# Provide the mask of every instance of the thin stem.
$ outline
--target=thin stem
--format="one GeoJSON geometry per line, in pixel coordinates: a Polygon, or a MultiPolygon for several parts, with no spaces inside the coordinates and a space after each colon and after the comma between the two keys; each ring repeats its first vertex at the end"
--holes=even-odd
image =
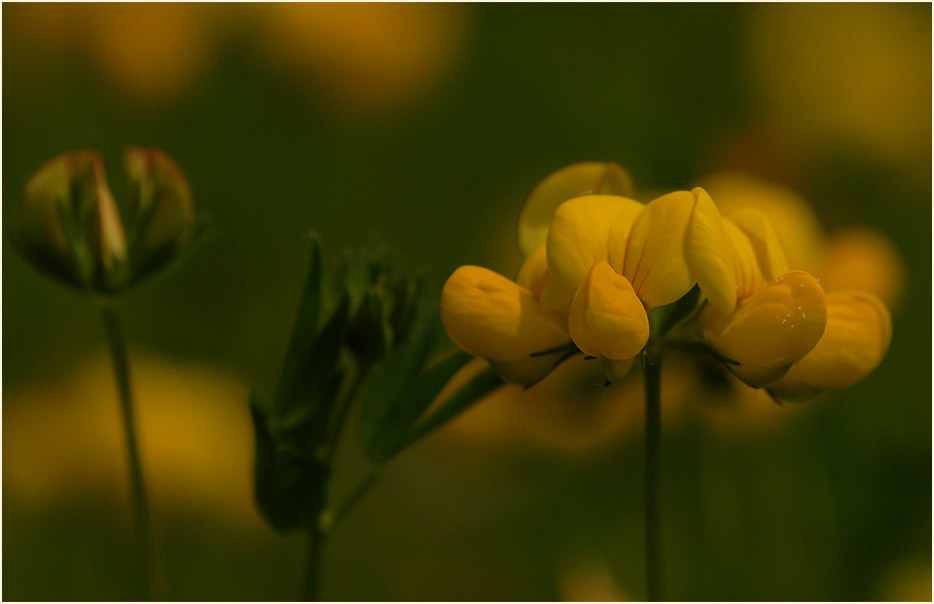
{"type": "Polygon", "coordinates": [[[357,374],[353,378],[344,396],[338,404],[337,409],[330,423],[326,440],[326,466],[332,467],[342,433],[353,403],[366,376],[367,370],[362,368],[357,370],[357,374]]]}
{"type": "Polygon", "coordinates": [[[154,600],[164,599],[158,568],[154,537],[135,427],[134,410],[127,349],[118,310],[114,304],[108,302],[103,305],[102,313],[105,332],[111,355],[126,442],[130,476],[130,485],[137,545],[140,566],[145,568],[147,583],[147,596],[154,600]]]}
{"type": "Polygon", "coordinates": [[[307,548],[305,566],[305,571],[302,594],[303,601],[310,602],[317,601],[320,585],[322,554],[326,538],[326,534],[321,530],[317,523],[308,529],[306,539],[307,548]]]}
{"type": "Polygon", "coordinates": [[[659,475],[660,469],[661,412],[660,405],[661,370],[660,361],[645,354],[643,358],[643,368],[645,384],[646,421],[645,441],[646,445],[645,468],[645,530],[647,598],[650,602],[663,600],[662,589],[662,519],[659,475]]]}
{"type": "Polygon", "coordinates": [[[328,530],[338,524],[362,499],[372,488],[379,479],[381,472],[381,468],[377,467],[368,472],[354,488],[348,496],[335,508],[333,513],[328,518],[328,530]]]}

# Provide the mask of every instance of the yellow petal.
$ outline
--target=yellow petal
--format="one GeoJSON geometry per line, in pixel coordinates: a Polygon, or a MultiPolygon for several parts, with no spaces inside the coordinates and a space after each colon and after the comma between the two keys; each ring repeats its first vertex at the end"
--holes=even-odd
{"type": "Polygon", "coordinates": [[[637,294],[649,308],[666,305],[679,299],[693,287],[694,283],[686,256],[685,240],[695,203],[695,196],[689,191],[678,191],[661,196],[649,203],[633,225],[627,244],[623,274],[632,284],[637,294]]]}
{"type": "Polygon", "coordinates": [[[573,341],[584,353],[594,356],[601,356],[611,360],[632,359],[645,346],[649,335],[648,317],[643,306],[628,280],[614,271],[606,261],[595,262],[571,304],[568,326],[573,341]]]}
{"type": "Polygon", "coordinates": [[[791,399],[806,397],[824,389],[849,387],[863,379],[879,364],[889,348],[892,334],[890,314],[884,303],[875,296],[864,292],[828,292],[827,297],[827,324],[823,336],[813,350],[802,359],[793,365],[784,378],[769,388],[778,396],[791,399]]]}
{"type": "Polygon", "coordinates": [[[748,237],[756,256],[759,267],[765,280],[770,281],[787,272],[790,268],[783,249],[779,241],[774,229],[766,215],[757,210],[745,209],[730,214],[731,221],[748,237]]]}
{"type": "Polygon", "coordinates": [[[723,218],[723,226],[730,239],[736,278],[737,301],[742,301],[758,292],[762,287],[764,282],[753,247],[745,233],[728,218],[723,218]]]}
{"type": "Polygon", "coordinates": [[[520,250],[524,256],[531,254],[538,246],[545,243],[552,218],[557,208],[564,202],[575,197],[590,194],[606,194],[632,196],[633,188],[631,180],[626,170],[616,163],[585,162],[573,164],[557,171],[548,176],[534,189],[525,203],[520,213],[518,234],[520,250]]]}
{"type": "Polygon", "coordinates": [[[807,202],[792,190],[741,172],[725,172],[704,178],[701,183],[714,198],[722,214],[728,216],[741,209],[752,209],[762,211],[770,220],[791,268],[803,270],[816,274],[819,267],[819,260],[823,253],[824,237],[817,215],[807,202]]]}
{"type": "Polygon", "coordinates": [[[697,187],[691,191],[696,200],[690,221],[686,241],[688,265],[692,276],[703,293],[714,306],[727,313],[734,309],[737,299],[737,286],[731,240],[725,229],[719,212],[713,201],[704,189],[697,187]]]}
{"type": "Polygon", "coordinates": [[[602,364],[606,378],[611,382],[618,382],[625,378],[634,363],[634,358],[619,360],[613,360],[606,357],[602,357],[602,364]]]}
{"type": "Polygon", "coordinates": [[[546,247],[543,243],[525,259],[517,274],[516,281],[520,286],[530,290],[538,298],[541,294],[547,271],[546,247]]]}
{"type": "Polygon", "coordinates": [[[822,335],[827,321],[827,311],[824,291],[812,276],[802,271],[792,271],[769,283],[755,296],[740,304],[729,316],[709,306],[702,317],[702,323],[707,340],[721,354],[739,363],[730,369],[739,377],[751,385],[760,386],[779,377],[793,363],[801,359],[816,346],[822,335]]]}
{"type": "Polygon", "coordinates": [[[544,313],[531,292],[499,274],[481,267],[463,265],[453,273],[444,286],[441,299],[441,317],[449,336],[459,347],[472,354],[494,361],[514,361],[527,359],[530,355],[568,343],[570,339],[566,331],[544,313]]]}
{"type": "Polygon", "coordinates": [[[550,310],[569,304],[592,266],[598,260],[608,261],[613,269],[621,273],[626,242],[633,224],[646,206],[628,198],[608,195],[591,195],[572,199],[562,204],[555,212],[547,237],[547,256],[548,276],[545,281],[542,297],[543,307],[550,310]]]}

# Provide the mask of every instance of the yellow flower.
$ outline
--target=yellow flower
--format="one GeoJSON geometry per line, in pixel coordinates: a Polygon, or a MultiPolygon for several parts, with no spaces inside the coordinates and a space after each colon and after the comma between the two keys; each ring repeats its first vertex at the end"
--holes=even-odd
{"type": "Polygon", "coordinates": [[[737,273],[737,307],[735,312],[727,313],[711,308],[704,311],[700,321],[704,337],[716,350],[735,363],[729,368],[749,385],[768,388],[775,395],[788,399],[806,398],[824,389],[846,387],[859,381],[877,366],[887,351],[891,338],[891,319],[885,304],[870,292],[834,291],[827,296],[818,280],[805,271],[786,271],[800,266],[788,262],[785,253],[797,263],[818,267],[830,265],[822,252],[807,259],[795,245],[810,251],[827,249],[813,215],[801,199],[791,192],[744,175],[719,175],[706,181],[723,199],[727,207],[739,208],[723,220],[730,234],[737,273]],[[771,210],[782,218],[780,229],[773,227],[770,220],[755,207],[771,210]]]}
{"type": "Polygon", "coordinates": [[[735,304],[735,273],[729,238],[715,205],[703,189],[670,193],[645,205],[622,195],[592,192],[632,189],[625,172],[614,164],[576,164],[550,175],[533,192],[520,214],[520,247],[528,256],[515,283],[480,267],[461,267],[447,281],[442,296],[442,318],[452,340],[469,353],[488,359],[506,380],[529,385],[542,377],[566,354],[578,350],[603,358],[608,379],[619,380],[649,340],[648,309],[677,301],[697,284],[714,305],[729,313],[735,304]]]}
{"type": "MultiPolygon", "coordinates": [[[[241,409],[247,391],[241,381],[217,368],[193,361],[178,362],[140,354],[133,366],[137,400],[141,455],[156,511],[187,510],[196,511],[212,522],[227,523],[261,534],[266,529],[254,505],[250,473],[253,435],[248,416],[241,409]]],[[[100,354],[81,361],[74,372],[32,384],[12,388],[4,405],[4,488],[33,508],[74,505],[74,498],[91,498],[122,506],[127,496],[124,459],[118,455],[125,443],[113,415],[117,402],[109,359],[100,354]]]]}
{"type": "Polygon", "coordinates": [[[452,340],[464,350],[486,359],[505,380],[526,385],[536,382],[567,357],[579,351],[602,360],[607,379],[619,381],[654,336],[663,348],[670,325],[660,323],[652,334],[650,312],[679,301],[697,285],[704,304],[702,313],[687,312],[669,340],[702,340],[722,357],[736,377],[785,398],[802,398],[828,387],[845,387],[863,378],[882,360],[891,339],[891,319],[883,303],[869,293],[847,292],[827,297],[819,280],[796,264],[821,265],[794,247],[797,243],[808,252],[823,246],[815,219],[798,233],[788,227],[776,230],[766,213],[748,205],[753,198],[765,209],[785,208],[785,216],[806,215],[806,206],[790,192],[745,177],[713,180],[736,210],[724,218],[704,188],[665,194],[644,205],[614,192],[632,188],[624,171],[614,164],[576,164],[552,174],[533,191],[520,216],[520,247],[527,257],[514,282],[481,267],[461,267],[447,280],[442,297],[442,318],[452,340]],[[791,212],[781,203],[791,198],[791,212]]]}

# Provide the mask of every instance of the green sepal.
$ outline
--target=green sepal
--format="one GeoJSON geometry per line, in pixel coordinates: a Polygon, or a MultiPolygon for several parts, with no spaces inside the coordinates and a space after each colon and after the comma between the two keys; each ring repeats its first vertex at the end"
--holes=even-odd
{"type": "Polygon", "coordinates": [[[316,514],[323,506],[329,473],[327,467],[316,459],[307,457],[277,441],[269,429],[266,412],[270,406],[255,391],[250,394],[250,409],[255,436],[254,493],[257,505],[262,515],[277,532],[289,532],[308,527],[318,521],[316,514]]]}

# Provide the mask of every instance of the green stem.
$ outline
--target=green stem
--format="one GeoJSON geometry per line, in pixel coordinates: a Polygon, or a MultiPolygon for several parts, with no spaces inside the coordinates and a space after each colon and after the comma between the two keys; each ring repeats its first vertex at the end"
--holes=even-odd
{"type": "Polygon", "coordinates": [[[333,513],[328,520],[328,530],[338,524],[362,499],[372,488],[379,479],[381,472],[381,468],[377,467],[368,472],[354,488],[351,492],[335,509],[333,513]]]}
{"type": "Polygon", "coordinates": [[[303,601],[310,602],[317,601],[320,587],[321,566],[323,550],[326,538],[326,534],[316,525],[308,529],[306,538],[307,544],[305,567],[305,571],[302,594],[303,601]]]}
{"type": "Polygon", "coordinates": [[[662,588],[662,523],[659,475],[660,470],[661,411],[660,407],[661,367],[660,361],[645,354],[643,358],[643,365],[645,385],[646,421],[645,441],[646,445],[645,468],[645,532],[647,600],[652,601],[663,601],[662,588]]]}
{"type": "Polygon", "coordinates": [[[147,591],[147,598],[155,600],[164,599],[162,585],[158,568],[154,537],[136,434],[133,402],[127,349],[118,309],[113,303],[105,302],[102,308],[103,323],[111,355],[127,448],[130,476],[131,497],[133,508],[137,547],[140,567],[145,567],[147,591]]]}

